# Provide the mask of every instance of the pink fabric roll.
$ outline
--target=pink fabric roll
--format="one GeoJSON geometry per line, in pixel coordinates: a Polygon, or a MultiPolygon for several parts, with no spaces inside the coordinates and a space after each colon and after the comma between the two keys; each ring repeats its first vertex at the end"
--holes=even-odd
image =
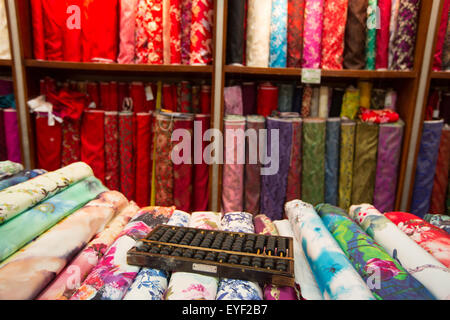
{"type": "Polygon", "coordinates": [[[231,212],[243,211],[244,203],[244,174],[245,152],[245,118],[241,116],[227,116],[224,120],[224,151],[223,180],[222,201],[223,213],[231,212]]]}
{"type": "Polygon", "coordinates": [[[225,114],[236,115],[243,115],[243,109],[242,90],[241,86],[231,86],[233,87],[228,87],[224,88],[224,96],[225,114]]]}
{"type": "Polygon", "coordinates": [[[17,116],[16,110],[12,109],[4,109],[4,123],[7,152],[8,160],[20,163],[21,161],[21,153],[19,132],[17,116]]]}
{"type": "Polygon", "coordinates": [[[444,0],[444,4],[437,37],[436,49],[435,50],[433,64],[433,71],[442,71],[442,57],[446,35],[448,20],[448,14],[450,7],[450,0],[444,0]]]}
{"type": "Polygon", "coordinates": [[[323,21],[323,4],[324,0],[306,0],[305,6],[304,27],[304,40],[302,64],[302,68],[311,68],[316,69],[320,68],[321,60],[321,44],[323,21]]]}
{"type": "Polygon", "coordinates": [[[389,27],[390,23],[391,15],[392,0],[378,0],[378,7],[380,11],[380,29],[377,30],[376,43],[376,69],[388,69],[389,42],[390,33],[389,27]]]}
{"type": "Polygon", "coordinates": [[[119,50],[118,63],[125,64],[129,64],[134,63],[135,49],[135,33],[136,23],[135,25],[137,6],[138,0],[120,0],[120,29],[119,33],[120,41],[119,50]]]}

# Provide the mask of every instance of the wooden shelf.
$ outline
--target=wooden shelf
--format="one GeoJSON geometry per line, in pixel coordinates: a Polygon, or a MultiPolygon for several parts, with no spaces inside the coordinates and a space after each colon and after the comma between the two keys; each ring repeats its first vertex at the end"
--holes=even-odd
{"type": "Polygon", "coordinates": [[[12,67],[12,60],[8,59],[0,59],[0,66],[3,66],[12,67]]]}
{"type": "Polygon", "coordinates": [[[208,74],[212,74],[213,70],[213,66],[201,66],[179,65],[154,65],[132,64],[119,64],[115,63],[111,64],[105,63],[91,63],[75,62],[53,61],[48,61],[29,59],[25,59],[25,66],[28,68],[55,69],[80,70],[85,71],[97,71],[128,72],[138,73],[139,72],[143,73],[147,72],[162,73],[185,73],[208,74]]]}
{"type": "MultiPolygon", "coordinates": [[[[412,79],[417,77],[417,71],[382,71],[360,70],[322,70],[322,77],[327,78],[351,78],[372,79],[374,78],[381,79],[412,79]]],[[[268,75],[278,77],[300,77],[303,69],[297,68],[262,68],[256,67],[236,66],[228,65],[224,67],[225,74],[265,75],[268,75]]]]}
{"type": "Polygon", "coordinates": [[[450,79],[450,71],[445,72],[443,71],[434,71],[432,72],[431,73],[431,79],[450,79]]]}

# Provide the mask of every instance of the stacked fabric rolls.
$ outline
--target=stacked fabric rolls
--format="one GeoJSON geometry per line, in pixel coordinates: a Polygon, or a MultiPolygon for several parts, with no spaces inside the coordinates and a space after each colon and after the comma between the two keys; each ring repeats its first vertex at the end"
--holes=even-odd
{"type": "Polygon", "coordinates": [[[7,160],[15,162],[21,162],[21,142],[19,134],[18,116],[17,114],[14,93],[13,82],[11,79],[5,78],[0,80],[0,161],[7,160]]]}
{"type": "MultiPolygon", "coordinates": [[[[168,206],[175,204],[178,208],[188,211],[206,210],[209,196],[208,187],[208,165],[203,160],[181,164],[176,164],[171,161],[172,151],[178,145],[171,140],[173,131],[180,129],[192,133],[195,127],[199,137],[210,128],[211,88],[208,84],[184,81],[176,83],[110,82],[67,82],[60,84],[48,78],[41,81],[41,96],[28,102],[29,107],[35,114],[37,162],[39,167],[51,171],[74,162],[83,161],[91,166],[96,176],[111,190],[118,190],[131,200],[135,200],[141,207],[153,204],[168,206]]],[[[206,146],[204,142],[198,143],[191,138],[190,147],[190,154],[202,154],[206,146]]],[[[185,137],[179,137],[182,143],[185,137]]]]}
{"type": "Polygon", "coordinates": [[[410,70],[414,67],[414,53],[420,4],[420,0],[363,0],[249,0],[247,4],[239,0],[228,0],[228,19],[226,64],[258,67],[331,69],[410,70]]]}
{"type": "Polygon", "coordinates": [[[7,14],[5,0],[1,0],[3,1],[0,1],[0,34],[0,59],[7,59],[5,60],[11,59],[11,54],[9,37],[8,24],[7,14]]]}
{"type": "Polygon", "coordinates": [[[212,63],[212,50],[214,2],[210,0],[100,0],[85,2],[81,1],[31,0],[31,7],[34,47],[34,58],[41,60],[85,62],[156,64],[208,65],[212,63]]]}
{"type": "Polygon", "coordinates": [[[315,204],[326,202],[347,209],[354,203],[373,203],[381,211],[392,211],[395,204],[398,172],[404,127],[395,110],[396,91],[373,87],[372,82],[360,81],[357,87],[342,88],[297,86],[293,83],[280,83],[276,85],[269,83],[256,84],[249,82],[226,87],[224,93],[225,114],[224,123],[224,156],[222,195],[222,212],[245,211],[255,215],[263,213],[275,220],[282,218],[284,202],[299,199],[315,204]]]}
{"type": "Polygon", "coordinates": [[[444,0],[443,3],[443,7],[441,15],[441,19],[439,23],[439,27],[437,36],[435,52],[433,59],[433,71],[450,71],[450,14],[450,1],[444,0]]]}

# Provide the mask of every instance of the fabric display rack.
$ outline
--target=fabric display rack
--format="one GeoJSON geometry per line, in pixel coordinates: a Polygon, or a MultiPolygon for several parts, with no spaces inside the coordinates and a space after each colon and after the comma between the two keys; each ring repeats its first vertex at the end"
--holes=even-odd
{"type": "Polygon", "coordinates": [[[13,92],[16,97],[16,140],[21,157],[5,157],[0,160],[0,300],[450,300],[449,157],[450,153],[448,72],[450,0],[439,0],[439,17],[434,1],[406,0],[80,0],[6,0],[6,16],[15,24],[9,29],[13,56],[0,61],[0,74],[12,78],[13,89],[2,96],[3,82],[0,78],[0,104],[13,92]],[[295,287],[289,287],[191,272],[172,272],[127,264],[127,253],[160,225],[293,237],[295,287]],[[190,163],[174,163],[172,155],[182,156],[175,132],[190,132],[190,163]],[[216,137],[208,141],[208,129],[220,129],[224,149],[211,151],[211,145],[222,147],[216,137]],[[434,37],[429,69],[427,63],[431,27],[434,37]],[[208,153],[213,158],[223,155],[224,164],[203,157],[208,153]],[[378,270],[382,279],[374,285],[369,285],[378,270]],[[308,71],[320,80],[308,82],[308,71]],[[414,130],[420,116],[420,131],[414,130]],[[277,171],[265,175],[275,165],[277,171]],[[414,161],[411,174],[408,163],[414,161]]]}

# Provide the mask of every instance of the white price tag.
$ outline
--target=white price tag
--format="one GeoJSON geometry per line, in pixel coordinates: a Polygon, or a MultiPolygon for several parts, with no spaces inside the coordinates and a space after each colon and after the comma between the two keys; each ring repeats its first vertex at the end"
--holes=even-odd
{"type": "Polygon", "coordinates": [[[198,271],[210,273],[217,273],[217,266],[209,265],[200,264],[194,263],[192,266],[193,271],[198,271]]]}
{"type": "Polygon", "coordinates": [[[150,101],[154,99],[154,97],[151,86],[147,86],[145,87],[146,99],[148,101],[150,101]]]}
{"type": "Polygon", "coordinates": [[[321,82],[321,69],[309,69],[303,68],[302,71],[302,83],[315,84],[320,84],[321,82]]]}

